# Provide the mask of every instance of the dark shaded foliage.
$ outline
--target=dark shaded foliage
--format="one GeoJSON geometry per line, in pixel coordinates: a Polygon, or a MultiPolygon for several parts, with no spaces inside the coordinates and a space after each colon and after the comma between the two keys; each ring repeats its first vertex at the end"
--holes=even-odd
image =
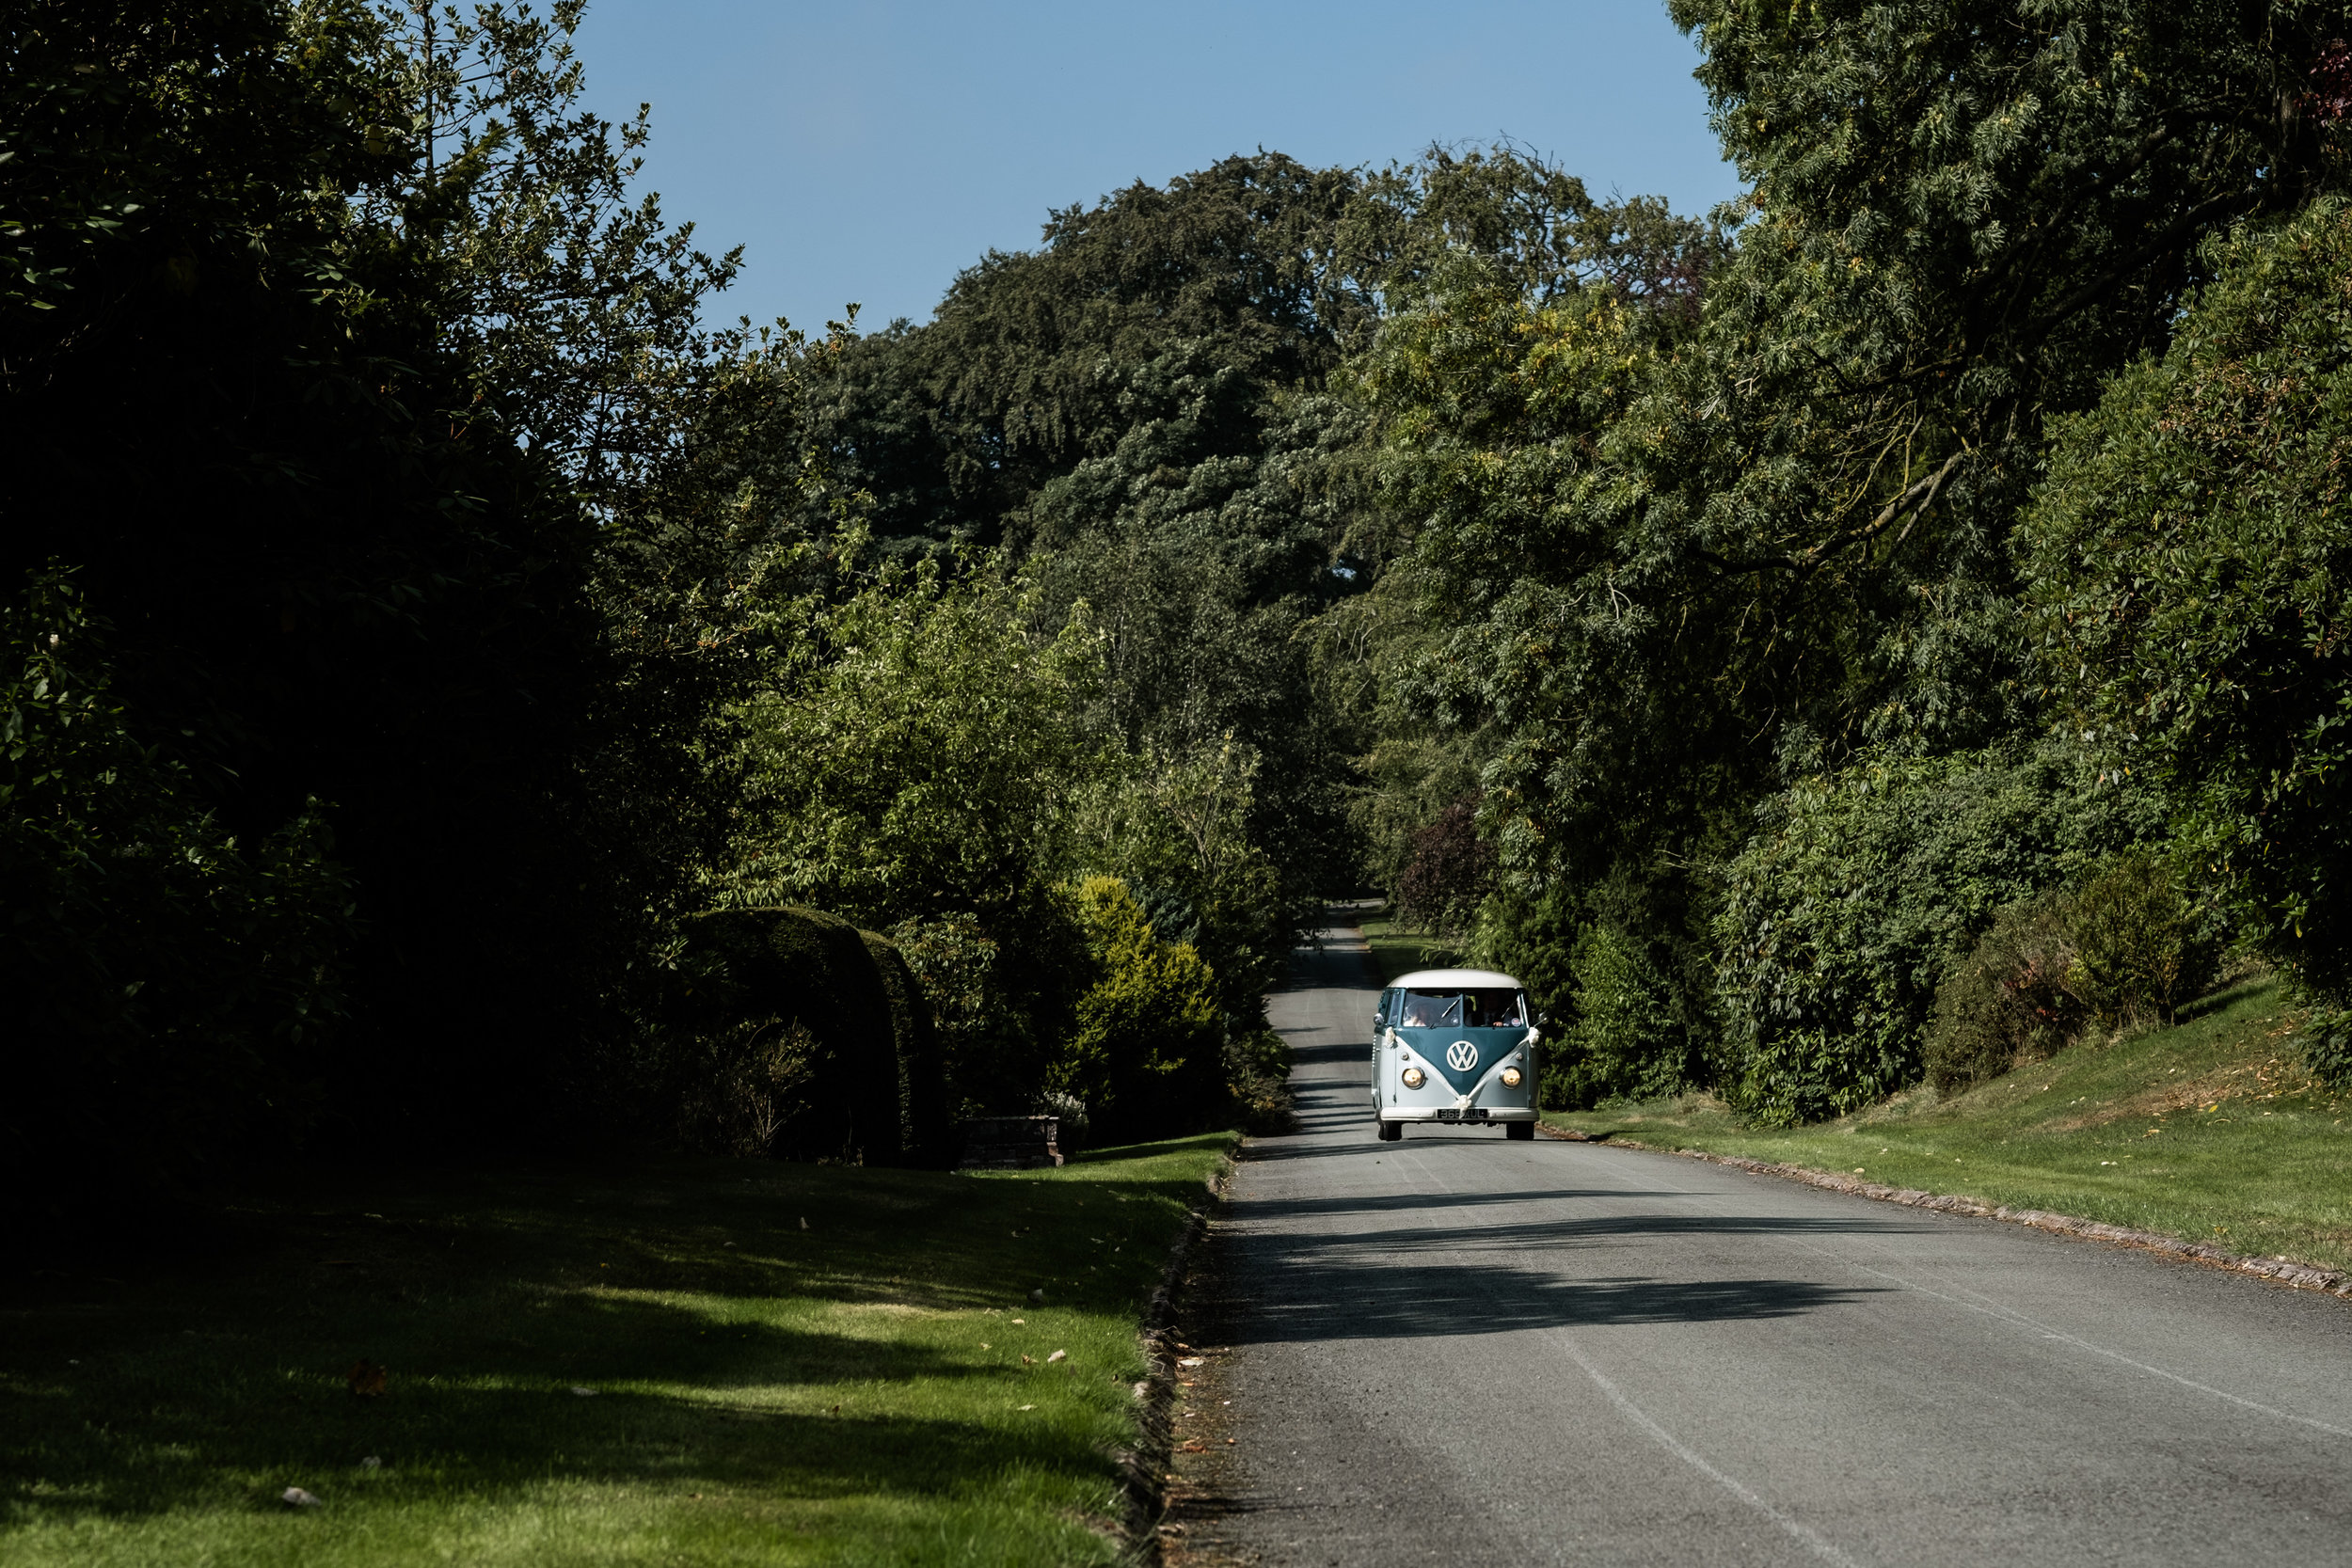
{"type": "Polygon", "coordinates": [[[861,933],[888,998],[896,1053],[899,1140],[898,1163],[919,1168],[944,1168],[954,1163],[953,1130],[947,1112],[947,1085],[939,1032],[930,1002],[898,945],[873,932],[861,933]]]}
{"type": "Polygon", "coordinates": [[[942,1129],[902,1119],[919,1097],[902,1095],[898,1006],[866,933],[820,911],[792,907],[718,911],[689,922],[689,946],[679,967],[685,990],[680,1022],[699,1033],[721,1032],[744,1021],[760,1021],[779,1036],[800,1032],[806,1039],[765,1151],[779,1157],[895,1165],[904,1158],[910,1143],[936,1154],[942,1129]]]}
{"type": "Polygon", "coordinates": [[[97,1190],[199,1176],[258,1148],[285,1149],[321,1118],[320,1068],[343,1042],[346,969],[357,936],[349,882],[314,803],[249,844],[226,831],[184,767],[134,736],[109,687],[103,635],[64,573],[45,573],[7,617],[0,653],[9,665],[0,697],[0,993],[8,998],[9,1044],[0,1101],[0,1174],[16,1204],[50,1212],[97,1190]]]}
{"type": "Polygon", "coordinates": [[[1412,834],[1410,855],[1391,895],[1402,918],[1434,933],[1451,933],[1466,928],[1492,886],[1495,855],[1492,847],[1480,836],[1475,826],[1475,798],[1452,803],[1428,826],[1412,834]]]}

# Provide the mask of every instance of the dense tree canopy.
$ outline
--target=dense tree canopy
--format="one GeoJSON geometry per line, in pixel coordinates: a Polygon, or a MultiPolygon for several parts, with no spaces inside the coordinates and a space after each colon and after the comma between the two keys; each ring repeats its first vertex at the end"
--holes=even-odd
{"type": "Polygon", "coordinates": [[[2012,958],[2036,909],[2155,910],[2293,966],[2341,1041],[2345,959],[2339,656],[2344,132],[2352,72],[2342,5],[2077,0],[1671,0],[1747,195],[1707,218],[1613,198],[1518,148],[1438,149],[1388,166],[1320,170],[1263,150],[1048,214],[1033,250],[982,256],[919,325],[709,330],[702,314],[734,274],[635,185],[649,126],[586,113],[575,0],[548,10],[364,0],[34,1],[9,12],[0,114],[0,408],[13,443],[0,483],[9,650],[3,974],[41,991],[9,1158],[117,1096],[119,1141],[178,1169],[320,1129],[426,1144],[579,1127],[733,1148],[773,1117],[801,1018],[708,1019],[713,906],[767,931],[778,911],[876,960],[957,1109],[1094,1108],[1122,1136],[1265,1102],[1262,999],[1324,897],[1375,885],[1532,984],[1561,1034],[1548,1092],[1581,1101],[1703,1083],[1769,1121],[1847,1110],[1915,1076],[1931,1001],[1998,919],[2012,958]]]}

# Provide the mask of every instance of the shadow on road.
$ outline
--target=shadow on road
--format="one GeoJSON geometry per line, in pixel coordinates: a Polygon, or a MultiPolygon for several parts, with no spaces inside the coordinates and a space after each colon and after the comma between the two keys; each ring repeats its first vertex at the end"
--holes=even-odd
{"type": "Polygon", "coordinates": [[[1245,1257],[1227,1275],[1227,1308],[1243,1342],[1311,1341],[1354,1338],[1452,1338],[1508,1333],[1531,1328],[1776,1319],[1812,1312],[1879,1293],[1879,1288],[1835,1287],[1808,1281],[1775,1279],[1675,1281],[1635,1277],[1565,1279],[1551,1274],[1488,1263],[1448,1269],[1386,1259],[1353,1261],[1318,1250],[1245,1257]]]}

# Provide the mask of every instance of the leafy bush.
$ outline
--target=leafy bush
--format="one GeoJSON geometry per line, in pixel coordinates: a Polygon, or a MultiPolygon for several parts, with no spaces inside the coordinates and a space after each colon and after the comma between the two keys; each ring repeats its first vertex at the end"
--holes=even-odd
{"type": "Polygon", "coordinates": [[[1295,1104],[1288,1085],[1294,1056],[1286,1039],[1274,1029],[1232,1033],[1227,1040],[1223,1053],[1227,1089],[1242,1131],[1256,1135],[1277,1135],[1294,1130],[1295,1104]]]}
{"type": "MultiPolygon", "coordinates": [[[[2024,519],[2019,550],[2045,664],[2083,725],[2113,737],[2140,771],[2161,779],[2178,799],[2176,832],[2187,854],[2233,895],[2239,930],[2301,980],[2322,1013],[2342,1007],[2352,992],[2352,736],[2344,721],[2352,684],[2344,629],[2352,614],[2352,515],[2342,488],[2352,439],[2352,202],[2330,195],[2280,222],[2247,225],[2209,244],[2211,277],[2179,319],[2169,352],[2116,374],[2095,408],[2057,423],[2047,474],[2024,519]]],[[[2341,1060],[2330,1025],[2312,1032],[2314,1065],[2341,1060]]]]}
{"type": "Polygon", "coordinates": [[[885,937],[865,931],[861,934],[888,998],[896,1047],[900,1164],[925,1168],[944,1168],[954,1162],[953,1129],[947,1114],[947,1089],[939,1032],[933,1008],[905,955],[885,937]]]}
{"type": "Polygon", "coordinates": [[[2110,860],[2062,905],[2076,957],[2066,976],[2067,987],[2107,1026],[2174,1022],[2178,1004],[2202,992],[2213,977],[2218,945],[2208,939],[2165,861],[2144,849],[2132,849],[2110,860]]]}
{"type": "Polygon", "coordinates": [[[253,1139],[296,1135],[321,1113],[322,1081],[344,1019],[343,972],[356,932],[349,880],[329,856],[329,837],[315,802],[248,850],[197,801],[185,768],[138,742],[114,697],[103,636],[66,573],[45,573],[7,616],[0,714],[0,993],[8,997],[10,1072],[0,1101],[0,1173],[17,1197],[56,1202],[117,1178],[185,1175],[253,1139]]]}
{"type": "Polygon", "coordinates": [[[736,1051],[712,1064],[724,1082],[739,1078],[767,1101],[749,1119],[767,1126],[763,1151],[783,1157],[893,1164],[904,1157],[900,1083],[893,999],[863,935],[845,922],[816,910],[727,909],[694,920],[684,971],[692,1018],[702,1037],[733,1041],[736,1051]]]}
{"type": "Polygon", "coordinates": [[[2319,1081],[2338,1090],[2352,1089],[2352,1010],[2338,1006],[2322,1006],[2312,1008],[2301,1031],[2301,1041],[2308,1066],[2319,1081]]]}
{"type": "Polygon", "coordinates": [[[2077,956],[2066,924],[2064,895],[2054,893],[2004,910],[1976,949],[1938,988],[1933,1022],[1923,1048],[1926,1075],[1940,1095],[1950,1095],[2006,1072],[2019,1061],[2050,1055],[2072,1040],[2090,1014],[2066,982],[2077,956]]]}
{"type": "Polygon", "coordinates": [[[1926,1073],[1940,1094],[1951,1094],[2007,1071],[2017,1062],[2050,1055],[2094,1023],[2104,1028],[2174,1022],[2179,1003],[2203,991],[2214,976],[2217,944],[2207,937],[2163,859],[2137,847],[2105,861],[2077,889],[2058,889],[2002,911],[1986,936],[1939,988],[1934,1022],[1925,1045],[1926,1073]]]}
{"type": "Polygon", "coordinates": [[[1730,1029],[1731,1075],[1725,1097],[1763,1125],[1787,1125],[1857,1109],[1913,1081],[1922,1069],[1921,1047],[1941,981],[2004,908],[2088,867],[2103,853],[2157,832],[2157,803],[2148,793],[2103,774],[2090,759],[2052,743],[2023,755],[1999,749],[1933,759],[1878,757],[1792,786],[1767,805],[1759,832],[1727,868],[1725,900],[1716,922],[1722,996],[1730,1029]]]}
{"type": "Polygon", "coordinates": [[[1587,927],[1576,942],[1572,958],[1575,1019],[1547,1059],[1540,1089],[1544,1104],[1554,1109],[1581,1109],[1610,1099],[1641,1100],[1683,1089],[1692,1074],[1692,1040],[1675,1016],[1667,982],[1640,941],[1614,924],[1597,923],[1587,927]]]}
{"type": "Polygon", "coordinates": [[[1076,1096],[1087,1104],[1097,1139],[1116,1143],[1195,1129],[1222,1109],[1222,1029],[1213,974],[1189,944],[1162,942],[1122,880],[1096,875],[1076,888],[1077,911],[1101,977],[1078,999],[1074,1032],[1045,1087],[1076,1096]]]}

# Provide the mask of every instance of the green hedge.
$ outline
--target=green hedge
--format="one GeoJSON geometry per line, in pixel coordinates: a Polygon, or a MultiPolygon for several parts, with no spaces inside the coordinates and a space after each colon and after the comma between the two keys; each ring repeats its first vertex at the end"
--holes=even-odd
{"type": "MultiPolygon", "coordinates": [[[[787,907],[716,911],[691,921],[685,970],[691,1024],[706,1036],[732,1037],[735,1056],[756,1059],[755,1092],[764,1098],[757,1124],[767,1151],[782,1158],[843,1160],[872,1164],[943,1164],[947,1154],[936,1038],[914,979],[886,940],[819,911],[787,907]]],[[[721,1062],[718,1071],[739,1070],[739,1063],[721,1062]]]]}

